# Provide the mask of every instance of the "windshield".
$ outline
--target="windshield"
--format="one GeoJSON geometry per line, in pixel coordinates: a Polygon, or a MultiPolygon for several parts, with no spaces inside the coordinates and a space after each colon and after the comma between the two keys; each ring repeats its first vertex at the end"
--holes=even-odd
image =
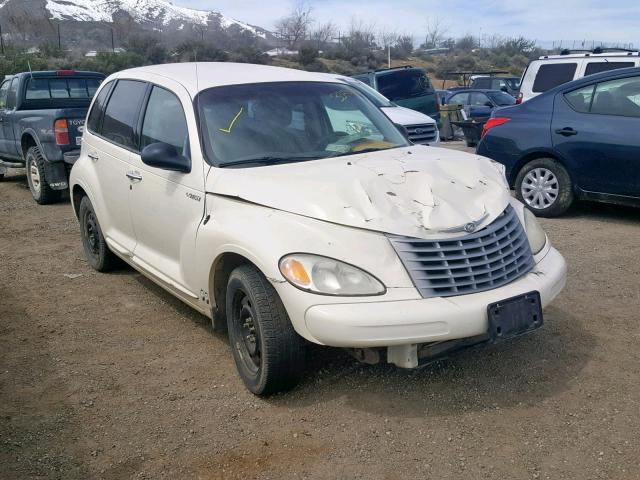
{"type": "Polygon", "coordinates": [[[213,88],[200,92],[196,100],[206,155],[210,162],[219,167],[238,165],[268,165],[286,162],[304,161],[387,149],[409,145],[404,137],[383,113],[355,89],[347,85],[337,83],[295,82],[281,82],[226,86],[213,88]]]}
{"type": "Polygon", "coordinates": [[[499,106],[507,106],[516,104],[516,99],[512,96],[504,92],[501,91],[497,92],[488,92],[489,97],[499,106]]]}
{"type": "Polygon", "coordinates": [[[374,89],[368,85],[358,80],[347,80],[347,82],[368,98],[372,102],[378,107],[393,107],[394,105],[391,101],[374,89]]]}
{"type": "Polygon", "coordinates": [[[435,93],[426,75],[422,70],[414,69],[404,69],[382,74],[377,77],[377,83],[379,92],[387,98],[392,101],[400,100],[435,93]]]}

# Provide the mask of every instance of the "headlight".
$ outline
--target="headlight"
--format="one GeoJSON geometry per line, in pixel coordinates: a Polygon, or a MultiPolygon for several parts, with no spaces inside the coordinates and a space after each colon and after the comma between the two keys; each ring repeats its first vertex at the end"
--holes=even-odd
{"type": "Polygon", "coordinates": [[[547,240],[545,232],[539,223],[535,215],[525,207],[524,210],[525,230],[527,235],[531,250],[534,255],[540,252],[543,248],[547,240]]]}
{"type": "Polygon", "coordinates": [[[280,272],[293,285],[303,290],[326,295],[349,296],[381,295],[386,292],[385,286],[373,276],[358,268],[338,260],[311,254],[291,254],[283,257],[279,263],[280,272]]]}

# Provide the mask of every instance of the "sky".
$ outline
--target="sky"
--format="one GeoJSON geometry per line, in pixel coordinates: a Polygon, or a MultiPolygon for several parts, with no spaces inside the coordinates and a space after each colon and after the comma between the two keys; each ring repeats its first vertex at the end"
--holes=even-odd
{"type": "MultiPolygon", "coordinates": [[[[354,19],[373,25],[380,30],[384,29],[414,36],[415,41],[419,44],[424,34],[425,26],[429,20],[437,18],[448,27],[448,35],[455,38],[469,33],[479,37],[495,34],[506,36],[524,36],[545,45],[555,40],[621,43],[631,43],[640,48],[640,0],[610,0],[605,2],[589,0],[542,0],[530,1],[508,0],[475,0],[471,1],[451,0],[306,0],[313,10],[313,17],[319,22],[331,21],[345,31],[354,19]]],[[[198,9],[219,11],[223,14],[254,25],[272,29],[276,21],[292,9],[295,0],[172,0],[175,4],[198,9]]]]}

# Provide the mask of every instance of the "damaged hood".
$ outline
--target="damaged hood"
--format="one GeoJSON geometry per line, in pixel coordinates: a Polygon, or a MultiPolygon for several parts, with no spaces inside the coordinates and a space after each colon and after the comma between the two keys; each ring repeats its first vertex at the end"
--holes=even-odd
{"type": "Polygon", "coordinates": [[[493,221],[508,205],[510,194],[504,176],[498,166],[485,158],[448,149],[420,146],[412,146],[385,151],[359,154],[335,158],[262,167],[226,169],[211,168],[207,178],[207,192],[236,198],[279,210],[333,223],[409,237],[424,238],[458,236],[466,224],[473,222],[478,230],[493,221]]]}

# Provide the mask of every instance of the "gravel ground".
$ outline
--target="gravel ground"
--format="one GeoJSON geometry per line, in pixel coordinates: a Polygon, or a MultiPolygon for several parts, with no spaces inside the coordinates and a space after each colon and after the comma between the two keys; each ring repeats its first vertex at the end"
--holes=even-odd
{"type": "Polygon", "coordinates": [[[638,345],[640,211],[597,204],[581,204],[561,219],[542,220],[552,241],[569,262],[567,289],[547,311],[542,331],[501,345],[472,349],[421,369],[406,371],[388,366],[362,366],[339,350],[313,347],[310,352],[310,365],[305,381],[293,392],[263,399],[248,394],[236,373],[226,336],[212,333],[206,320],[129,268],[110,274],[94,273],[84,260],[77,225],[68,200],[54,206],[40,207],[31,200],[22,170],[0,182],[0,478],[104,479],[151,478],[369,479],[444,478],[469,479],[640,479],[640,356],[638,345]]]}

